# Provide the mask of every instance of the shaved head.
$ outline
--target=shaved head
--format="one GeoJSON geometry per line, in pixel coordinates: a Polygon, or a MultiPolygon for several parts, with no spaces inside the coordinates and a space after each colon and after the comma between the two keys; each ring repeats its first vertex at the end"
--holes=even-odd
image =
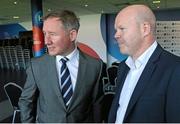
{"type": "Polygon", "coordinates": [[[149,23],[151,27],[151,30],[154,34],[156,30],[156,18],[154,14],[150,8],[144,5],[131,5],[127,7],[126,7],[119,12],[118,15],[119,17],[121,14],[125,14],[131,16],[134,20],[135,21],[138,23],[147,22],[149,23]]]}
{"type": "Polygon", "coordinates": [[[120,11],[116,17],[114,26],[116,31],[115,36],[116,39],[118,43],[121,53],[126,54],[130,56],[135,60],[137,58],[148,48],[150,47],[155,40],[156,26],[156,20],[155,16],[150,8],[144,5],[131,5],[127,7],[126,7],[120,11]]]}

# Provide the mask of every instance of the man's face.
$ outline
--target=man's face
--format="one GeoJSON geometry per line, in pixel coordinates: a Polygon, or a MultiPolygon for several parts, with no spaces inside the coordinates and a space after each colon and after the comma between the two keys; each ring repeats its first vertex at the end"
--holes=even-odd
{"type": "Polygon", "coordinates": [[[70,37],[70,31],[65,30],[63,26],[61,21],[56,18],[48,18],[48,19],[44,21],[43,26],[44,37],[45,41],[45,45],[47,45],[48,51],[49,54],[52,55],[60,55],[64,56],[68,54],[72,49],[73,48],[73,44],[72,42],[73,42],[70,37]]]}
{"type": "Polygon", "coordinates": [[[135,17],[128,12],[120,12],[117,16],[115,22],[115,31],[116,29],[115,37],[118,43],[121,53],[128,55],[133,57],[137,53],[141,46],[142,40],[142,36],[140,24],[138,24],[135,17]]]}

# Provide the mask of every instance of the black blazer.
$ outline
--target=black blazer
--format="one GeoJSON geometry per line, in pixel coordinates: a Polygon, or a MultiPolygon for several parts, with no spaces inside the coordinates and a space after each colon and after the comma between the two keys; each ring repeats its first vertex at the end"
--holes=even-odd
{"type": "MultiPolygon", "coordinates": [[[[142,73],[133,93],[128,106],[126,113],[125,112],[124,122],[131,123],[137,123],[141,122],[146,123],[157,122],[155,123],[166,122],[180,122],[180,57],[178,57],[164,50],[158,45],[156,49],[150,58],[143,72],[142,73]]],[[[124,81],[129,70],[128,66],[124,63],[126,62],[124,61],[119,65],[117,79],[118,85],[116,90],[116,94],[111,107],[108,120],[110,122],[115,122],[118,105],[120,95],[124,81]]]]}
{"type": "Polygon", "coordinates": [[[55,61],[55,57],[53,56],[45,55],[39,58],[34,58],[31,63],[27,70],[27,77],[25,85],[21,96],[19,101],[19,105],[21,112],[21,121],[28,123],[36,122],[43,123],[43,122],[50,123],[67,123],[72,122],[70,123],[91,122],[97,122],[101,121],[101,106],[99,102],[102,98],[99,90],[100,80],[102,69],[103,64],[102,60],[98,60],[91,57],[85,54],[80,51],[79,54],[79,66],[77,80],[75,90],[68,108],[66,108],[60,91],[57,71],[55,61]]]}

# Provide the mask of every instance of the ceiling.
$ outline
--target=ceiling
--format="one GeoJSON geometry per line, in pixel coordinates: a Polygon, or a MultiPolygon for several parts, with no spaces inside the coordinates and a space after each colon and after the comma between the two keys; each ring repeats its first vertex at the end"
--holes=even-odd
{"type": "MultiPolygon", "coordinates": [[[[149,5],[152,9],[169,9],[180,8],[180,0],[158,0],[161,2],[160,3],[156,0],[157,3],[152,3],[156,1],[154,0],[42,0],[43,10],[43,14],[45,14],[49,12],[47,11],[55,10],[68,9],[74,11],[78,16],[91,14],[106,13],[115,13],[119,11],[122,8],[128,5],[141,3],[139,4],[145,4],[149,5]]],[[[31,21],[31,0],[0,0],[0,24],[18,23],[19,22],[31,21]],[[13,18],[13,16],[19,16],[19,18],[13,18]]]]}

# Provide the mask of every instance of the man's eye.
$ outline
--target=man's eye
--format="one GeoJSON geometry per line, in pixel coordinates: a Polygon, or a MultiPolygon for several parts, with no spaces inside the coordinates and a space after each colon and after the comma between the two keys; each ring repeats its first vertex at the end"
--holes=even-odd
{"type": "Polygon", "coordinates": [[[55,36],[57,34],[55,33],[50,33],[51,36],[55,36]]]}
{"type": "Polygon", "coordinates": [[[125,29],[126,28],[121,28],[119,29],[123,31],[125,29]]]}

